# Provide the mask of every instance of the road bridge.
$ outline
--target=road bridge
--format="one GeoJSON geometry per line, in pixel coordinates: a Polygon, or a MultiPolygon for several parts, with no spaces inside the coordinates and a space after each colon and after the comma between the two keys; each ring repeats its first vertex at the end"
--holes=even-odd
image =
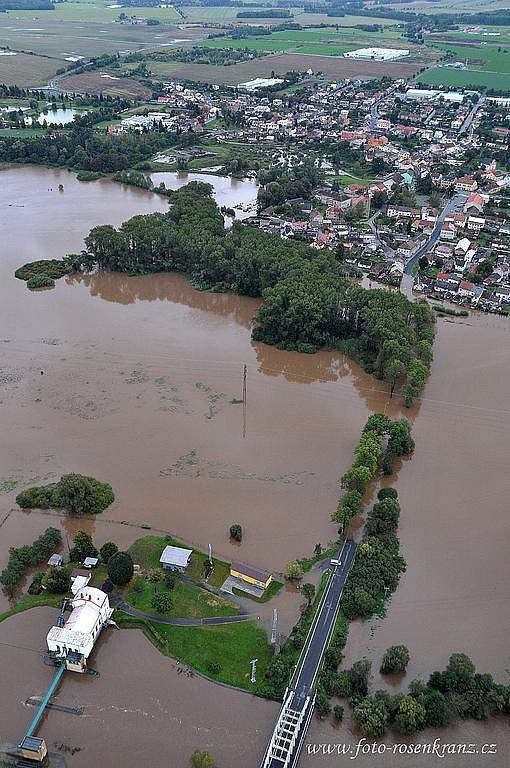
{"type": "Polygon", "coordinates": [[[261,763],[261,768],[293,768],[297,765],[303,744],[314,709],[316,694],[315,686],[324,653],[327,648],[333,632],[341,598],[347,577],[354,560],[357,544],[353,540],[347,539],[340,552],[331,562],[332,572],[327,586],[321,599],[297,665],[286,691],[276,723],[261,763]]]}

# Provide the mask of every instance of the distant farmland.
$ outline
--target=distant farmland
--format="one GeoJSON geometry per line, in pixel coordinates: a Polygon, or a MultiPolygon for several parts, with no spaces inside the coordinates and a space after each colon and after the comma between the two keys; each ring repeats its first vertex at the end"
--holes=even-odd
{"type": "Polygon", "coordinates": [[[282,75],[291,70],[301,71],[311,68],[315,72],[321,72],[332,79],[351,78],[369,79],[386,75],[394,78],[411,76],[423,65],[423,61],[412,61],[408,59],[398,62],[358,61],[330,56],[305,56],[301,54],[275,53],[275,54],[230,66],[216,66],[204,64],[183,63],[172,60],[165,62],[149,62],[148,65],[155,78],[164,81],[172,78],[193,80],[215,84],[235,85],[259,77],[269,77],[273,71],[276,75],[282,75]]]}
{"type": "Polygon", "coordinates": [[[16,85],[20,86],[33,87],[46,85],[49,79],[55,74],[56,70],[66,64],[64,61],[35,55],[23,54],[19,53],[13,56],[0,56],[0,83],[16,85]]]}
{"type": "Polygon", "coordinates": [[[506,91],[510,89],[510,46],[502,42],[498,43],[475,43],[474,45],[443,42],[433,44],[444,53],[451,53],[450,62],[456,61],[464,63],[467,69],[463,69],[441,66],[424,73],[418,78],[420,82],[429,84],[456,87],[483,87],[506,91]]]}
{"type": "Polygon", "coordinates": [[[424,73],[418,77],[418,82],[437,86],[441,86],[459,88],[479,88],[484,86],[492,89],[510,92],[510,73],[492,73],[481,70],[458,70],[450,68],[441,67],[437,67],[424,73]]]}

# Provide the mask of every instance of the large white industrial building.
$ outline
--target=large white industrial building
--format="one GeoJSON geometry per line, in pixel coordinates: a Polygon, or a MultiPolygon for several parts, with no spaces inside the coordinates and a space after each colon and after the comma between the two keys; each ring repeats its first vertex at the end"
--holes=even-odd
{"type": "Polygon", "coordinates": [[[96,588],[86,586],[79,590],[72,600],[72,612],[62,626],[53,626],[47,636],[48,650],[60,658],[70,661],[67,666],[76,671],[82,671],[85,664],[102,629],[108,622],[113,612],[106,593],[96,588]]]}
{"type": "Polygon", "coordinates": [[[343,57],[361,60],[392,61],[408,56],[410,53],[410,49],[400,49],[386,48],[373,47],[369,48],[362,48],[343,53],[343,57]]]}

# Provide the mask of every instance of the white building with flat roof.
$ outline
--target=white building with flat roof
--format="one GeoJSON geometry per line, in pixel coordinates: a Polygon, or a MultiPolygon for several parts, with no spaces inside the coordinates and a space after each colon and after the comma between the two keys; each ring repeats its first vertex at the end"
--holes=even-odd
{"type": "Polygon", "coordinates": [[[72,611],[63,626],[53,626],[48,633],[47,638],[48,650],[63,659],[67,658],[69,651],[82,656],[84,664],[92,650],[97,639],[102,629],[108,622],[113,612],[109,602],[108,595],[101,590],[94,587],[85,586],[77,592],[72,601],[72,611]]]}
{"type": "Polygon", "coordinates": [[[186,569],[193,550],[180,547],[172,546],[169,545],[165,547],[161,555],[160,560],[161,565],[166,569],[176,570],[182,572],[186,569]]]}
{"type": "Polygon", "coordinates": [[[369,48],[362,48],[343,53],[343,57],[361,60],[392,61],[400,59],[409,55],[411,50],[407,49],[381,48],[376,47],[369,48]]]}

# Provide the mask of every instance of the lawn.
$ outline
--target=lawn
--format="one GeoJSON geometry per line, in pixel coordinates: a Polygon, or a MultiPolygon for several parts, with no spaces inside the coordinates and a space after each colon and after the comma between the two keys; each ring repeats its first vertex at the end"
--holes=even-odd
{"type": "Polygon", "coordinates": [[[251,659],[257,659],[257,678],[261,679],[266,669],[273,652],[267,641],[266,633],[253,622],[249,621],[232,624],[209,627],[178,627],[137,620],[116,612],[113,617],[121,627],[141,628],[148,639],[163,653],[179,660],[211,679],[253,692],[255,686],[250,683],[251,666],[251,659]]]}
{"type": "MultiPolygon", "coordinates": [[[[134,562],[140,565],[143,569],[160,568],[160,557],[164,547],[168,545],[182,547],[187,545],[171,537],[161,537],[150,535],[135,541],[129,550],[134,562]]],[[[203,580],[205,571],[205,562],[208,558],[207,554],[193,548],[193,552],[185,575],[198,580],[203,580]]],[[[229,564],[213,557],[214,570],[208,582],[213,586],[221,586],[229,575],[229,564]]]]}
{"type": "Polygon", "coordinates": [[[178,577],[175,586],[171,591],[162,581],[155,585],[150,583],[145,579],[140,580],[143,587],[142,592],[137,592],[131,587],[126,596],[126,601],[135,608],[154,615],[155,611],[151,604],[152,597],[156,592],[170,595],[174,603],[172,608],[169,612],[161,615],[179,618],[198,618],[236,615],[239,611],[238,607],[215,595],[194,585],[183,582],[178,577]]]}

